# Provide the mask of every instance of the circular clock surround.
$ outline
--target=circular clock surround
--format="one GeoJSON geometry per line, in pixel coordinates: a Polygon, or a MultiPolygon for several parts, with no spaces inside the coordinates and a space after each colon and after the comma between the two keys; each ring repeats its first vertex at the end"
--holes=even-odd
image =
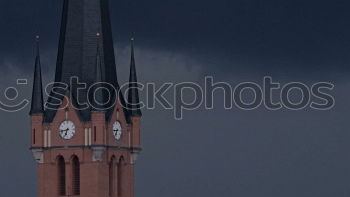
{"type": "Polygon", "coordinates": [[[72,139],[75,134],[75,126],[73,122],[69,120],[67,120],[63,121],[60,125],[59,130],[59,134],[61,138],[65,140],[69,140],[72,139]]]}
{"type": "Polygon", "coordinates": [[[112,133],[113,131],[113,135],[118,142],[121,138],[122,136],[122,130],[121,123],[118,121],[117,121],[113,124],[112,133]]]}

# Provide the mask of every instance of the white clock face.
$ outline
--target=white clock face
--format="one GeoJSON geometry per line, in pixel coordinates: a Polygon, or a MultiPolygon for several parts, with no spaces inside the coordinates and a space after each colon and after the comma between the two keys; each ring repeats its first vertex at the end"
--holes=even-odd
{"type": "Polygon", "coordinates": [[[113,125],[113,134],[116,140],[120,140],[122,135],[122,130],[120,122],[116,121],[113,125]]]}
{"type": "Polygon", "coordinates": [[[68,120],[67,120],[63,122],[62,122],[59,128],[59,134],[63,139],[68,140],[72,139],[72,138],[75,134],[75,126],[73,122],[68,120]]]}

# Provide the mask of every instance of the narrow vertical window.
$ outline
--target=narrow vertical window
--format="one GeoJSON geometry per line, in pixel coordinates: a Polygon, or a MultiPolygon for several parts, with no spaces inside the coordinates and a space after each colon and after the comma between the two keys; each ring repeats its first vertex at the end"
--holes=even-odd
{"type": "Polygon", "coordinates": [[[121,157],[118,164],[117,174],[118,178],[117,176],[117,183],[118,187],[117,189],[118,197],[124,195],[123,190],[123,171],[124,161],[123,157],[121,157]]]}
{"type": "Polygon", "coordinates": [[[65,170],[65,162],[63,157],[61,156],[59,156],[57,160],[58,174],[58,194],[61,196],[65,196],[66,194],[66,182],[65,177],[66,179],[65,170]]]}
{"type": "Polygon", "coordinates": [[[95,143],[97,139],[96,126],[94,128],[94,141],[95,143]]]}
{"type": "Polygon", "coordinates": [[[80,195],[80,164],[79,160],[77,156],[74,156],[72,160],[72,183],[73,195],[80,195]]]}
{"type": "Polygon", "coordinates": [[[113,157],[110,162],[109,167],[109,195],[110,197],[114,197],[114,191],[115,179],[114,181],[115,177],[115,168],[114,170],[115,166],[114,164],[115,162],[115,158],[113,157]]]}
{"type": "Polygon", "coordinates": [[[37,130],[33,129],[33,143],[35,146],[36,140],[36,138],[35,140],[36,136],[36,131],[37,130]]]}

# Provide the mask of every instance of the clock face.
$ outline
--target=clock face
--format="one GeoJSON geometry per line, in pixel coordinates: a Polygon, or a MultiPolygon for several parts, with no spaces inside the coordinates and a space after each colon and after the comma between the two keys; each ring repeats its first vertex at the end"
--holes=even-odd
{"type": "Polygon", "coordinates": [[[75,133],[75,126],[73,122],[68,120],[67,120],[63,122],[62,122],[59,128],[59,134],[62,139],[67,140],[71,140],[75,133]]]}
{"type": "Polygon", "coordinates": [[[116,121],[113,125],[113,134],[116,140],[120,140],[121,139],[122,131],[121,125],[119,121],[116,121]]]}

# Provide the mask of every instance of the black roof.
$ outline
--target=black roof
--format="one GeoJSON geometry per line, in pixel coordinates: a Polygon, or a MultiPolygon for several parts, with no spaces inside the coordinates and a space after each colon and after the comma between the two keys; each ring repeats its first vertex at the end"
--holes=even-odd
{"type": "MultiPolygon", "coordinates": [[[[116,68],[109,10],[108,0],[84,0],[78,1],[64,0],[61,28],[55,78],[55,82],[61,82],[69,85],[71,77],[77,77],[80,83],[85,83],[89,87],[96,82],[96,50],[99,45],[99,57],[101,72],[100,81],[110,83],[116,90],[120,90],[117,78],[116,68]],[[96,33],[100,34],[99,39],[96,39],[96,33]]],[[[51,105],[46,106],[45,115],[45,122],[52,122],[55,116],[60,101],[65,94],[62,89],[59,89],[59,85],[55,85],[52,90],[57,90],[51,92],[48,100],[51,105]],[[51,97],[61,98],[58,100],[51,97]]],[[[69,87],[69,90],[76,100],[74,103],[87,103],[87,99],[91,95],[87,95],[87,90],[79,90],[79,96],[76,87],[69,87]]],[[[90,121],[91,115],[91,106],[87,107],[78,106],[78,113],[82,121],[90,121]]],[[[106,112],[106,118],[109,119],[114,107],[113,102],[116,98],[115,91],[111,91],[112,95],[111,101],[106,112]]],[[[124,99],[122,95],[118,97],[123,104],[124,99]]],[[[124,110],[128,119],[128,112],[124,108],[124,110]]]]}
{"type": "Polygon", "coordinates": [[[31,108],[29,114],[32,115],[38,114],[42,114],[44,113],[43,104],[43,97],[42,84],[41,65],[40,61],[39,42],[39,36],[37,36],[36,56],[35,60],[34,73],[33,86],[32,93],[31,108]]]}
{"type": "MultiPolygon", "coordinates": [[[[104,94],[105,92],[101,89],[99,88],[103,88],[103,85],[99,83],[103,82],[102,77],[102,69],[101,64],[102,64],[99,46],[99,44],[98,43],[97,50],[95,68],[95,80],[96,84],[92,87],[92,90],[94,93],[93,97],[95,98],[90,100],[93,101],[92,106],[92,110],[95,111],[105,111],[103,104],[104,102],[105,104],[105,98],[104,94]]],[[[99,39],[99,34],[97,34],[97,42],[99,39]]]]}
{"type": "Polygon", "coordinates": [[[129,115],[134,116],[142,116],[142,113],[140,108],[139,99],[139,93],[137,88],[138,86],[136,67],[135,63],[134,50],[134,39],[132,36],[131,41],[131,56],[130,71],[129,82],[128,101],[128,105],[129,115]]]}

